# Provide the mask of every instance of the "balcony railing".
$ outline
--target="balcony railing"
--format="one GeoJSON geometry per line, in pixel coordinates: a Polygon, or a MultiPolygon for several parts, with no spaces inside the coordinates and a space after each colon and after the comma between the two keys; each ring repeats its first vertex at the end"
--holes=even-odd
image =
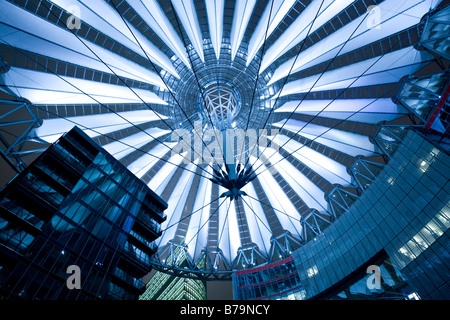
{"type": "Polygon", "coordinates": [[[157,248],[157,245],[153,242],[148,240],[141,235],[137,233],[133,230],[131,230],[130,233],[131,237],[132,236],[141,242],[154,252],[156,252],[157,248]]]}
{"type": "Polygon", "coordinates": [[[144,286],[142,279],[143,278],[137,279],[131,276],[122,270],[118,268],[116,268],[113,274],[127,283],[138,289],[142,289],[144,286]]]}
{"type": "Polygon", "coordinates": [[[123,254],[127,257],[129,258],[142,268],[145,269],[149,269],[150,267],[150,260],[149,255],[144,252],[136,247],[127,242],[123,250],[123,254]]]}
{"type": "Polygon", "coordinates": [[[158,238],[161,234],[161,225],[158,223],[152,218],[145,214],[143,214],[139,213],[137,217],[138,221],[139,220],[146,226],[154,232],[157,236],[158,238]]]}

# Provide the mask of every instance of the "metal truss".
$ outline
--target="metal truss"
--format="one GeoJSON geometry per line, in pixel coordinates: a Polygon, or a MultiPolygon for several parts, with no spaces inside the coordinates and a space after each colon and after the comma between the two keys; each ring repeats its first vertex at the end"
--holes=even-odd
{"type": "Polygon", "coordinates": [[[449,125],[450,102],[448,100],[449,84],[450,70],[444,70],[439,72],[418,77],[410,76],[404,80],[395,99],[396,103],[400,104],[407,108],[410,112],[416,116],[425,127],[426,131],[432,128],[439,132],[445,132],[449,125]]]}
{"type": "Polygon", "coordinates": [[[450,22],[448,18],[450,14],[450,5],[446,5],[426,15],[424,21],[424,25],[419,43],[419,46],[434,54],[443,69],[446,69],[443,75],[444,83],[435,90],[431,103],[435,106],[432,113],[428,114],[428,118],[424,130],[428,131],[432,128],[441,133],[446,137],[450,132],[450,92],[449,69],[445,67],[444,60],[447,64],[450,60],[450,22]]]}
{"type": "MultiPolygon", "coordinates": [[[[356,187],[351,189],[345,188],[337,184],[330,193],[326,195],[326,200],[329,205],[329,211],[331,219],[329,224],[348,210],[357,199],[374,181],[383,168],[386,162],[376,162],[359,156],[354,163],[348,170],[353,179],[352,185],[356,187]]],[[[401,127],[395,126],[391,126],[397,128],[392,130],[388,126],[384,126],[385,128],[381,130],[381,126],[374,139],[373,139],[388,156],[393,153],[404,135],[403,132],[398,135],[394,133],[401,127]],[[385,145],[385,149],[381,147],[385,145]]],[[[324,218],[322,221],[326,221],[324,218]]]]}
{"type": "Polygon", "coordinates": [[[269,257],[260,250],[257,245],[253,244],[245,248],[239,248],[237,251],[237,256],[234,261],[234,265],[236,269],[242,269],[258,265],[269,262],[269,257]]]}
{"type": "Polygon", "coordinates": [[[375,179],[384,166],[384,163],[381,163],[372,161],[358,157],[355,162],[349,170],[349,172],[352,176],[356,185],[361,193],[368,188],[375,179]]]}
{"type": "Polygon", "coordinates": [[[386,160],[389,160],[400,144],[406,134],[407,125],[393,125],[383,124],[379,126],[377,131],[372,138],[373,143],[377,146],[382,153],[386,160]]]}
{"type": "Polygon", "coordinates": [[[321,213],[318,211],[313,209],[307,214],[306,214],[302,220],[302,231],[303,239],[305,243],[313,239],[324,231],[337,217],[331,212],[321,213]]]}
{"type": "Polygon", "coordinates": [[[189,254],[187,246],[171,240],[164,247],[159,249],[151,258],[152,267],[156,270],[173,275],[196,279],[207,280],[231,280],[232,273],[234,272],[232,265],[224,256],[221,250],[210,250],[204,249],[198,258],[194,261],[189,254]]]}
{"type": "Polygon", "coordinates": [[[350,207],[357,199],[359,196],[345,189],[341,185],[336,185],[330,193],[326,197],[327,202],[329,203],[329,210],[333,215],[333,216],[337,218],[346,212],[350,207]]]}
{"type": "Polygon", "coordinates": [[[236,92],[228,85],[224,83],[220,84],[213,84],[206,88],[205,96],[207,112],[210,114],[215,127],[220,130],[231,129],[233,126],[233,121],[240,109],[240,100],[238,92],[236,92]]]}
{"type": "Polygon", "coordinates": [[[30,104],[26,100],[19,98],[11,100],[0,100],[4,112],[0,116],[0,140],[1,148],[0,153],[2,157],[16,172],[20,172],[27,166],[28,162],[27,156],[34,155],[42,152],[47,148],[36,148],[31,141],[47,144],[48,143],[38,138],[32,138],[30,134],[33,128],[40,126],[42,122],[34,113],[30,104]]]}
{"type": "Polygon", "coordinates": [[[449,41],[450,37],[450,22],[448,19],[450,12],[450,6],[448,5],[443,8],[431,13],[426,16],[424,22],[424,26],[419,44],[421,46],[427,50],[435,54],[440,58],[445,60],[450,61],[449,41]]]}
{"type": "MultiPolygon", "coordinates": [[[[205,280],[230,280],[235,271],[249,268],[274,262],[291,256],[293,251],[297,249],[323,232],[335,219],[336,215],[328,212],[322,213],[316,210],[312,210],[301,219],[302,236],[301,240],[293,236],[287,231],[271,238],[269,251],[265,254],[257,245],[253,244],[238,249],[236,257],[231,261],[225,257],[221,249],[212,249],[204,248],[196,259],[192,259],[187,246],[182,243],[177,243],[172,240],[158,250],[151,258],[152,267],[156,270],[176,276],[205,280]]],[[[351,202],[349,196],[343,195],[347,208],[350,206],[351,202]]],[[[343,194],[348,191],[342,190],[343,194]]]]}
{"type": "Polygon", "coordinates": [[[269,263],[283,259],[291,255],[292,251],[300,247],[304,242],[292,236],[289,232],[285,231],[285,232],[277,236],[273,237],[270,241],[271,245],[270,250],[270,255],[269,263]]]}
{"type": "MultiPolygon", "coordinates": [[[[257,245],[252,244],[247,247],[238,249],[237,254],[233,261],[229,261],[220,250],[203,249],[197,259],[193,260],[189,254],[187,246],[171,241],[152,256],[151,261],[154,269],[177,276],[206,280],[230,280],[235,271],[266,264],[291,256],[292,252],[318,236],[340,216],[345,213],[374,180],[385,164],[358,157],[356,161],[349,170],[354,179],[355,188],[345,188],[337,184],[325,198],[329,205],[328,211],[323,212],[313,209],[302,217],[300,222],[302,239],[298,239],[286,231],[281,234],[271,238],[268,253],[264,253],[257,245]]],[[[382,146],[382,142],[387,145],[386,152],[395,149],[389,144],[400,143],[404,134],[401,126],[385,126],[377,134],[378,143],[382,146]]]]}
{"type": "Polygon", "coordinates": [[[229,261],[220,249],[215,250],[205,248],[195,260],[191,258],[186,245],[170,241],[163,247],[158,250],[151,258],[152,267],[156,270],[173,275],[196,279],[207,280],[231,280],[233,273],[237,270],[241,270],[276,261],[291,256],[292,251],[300,247],[304,243],[294,237],[288,232],[285,232],[271,239],[271,246],[267,254],[261,251],[257,245],[253,244],[246,247],[242,247],[237,250],[237,254],[233,261],[229,261]]]}

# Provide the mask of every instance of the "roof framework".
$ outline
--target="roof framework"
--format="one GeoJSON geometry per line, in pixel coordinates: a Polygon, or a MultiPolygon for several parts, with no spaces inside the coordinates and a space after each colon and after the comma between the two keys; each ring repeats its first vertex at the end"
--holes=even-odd
{"type": "MultiPolygon", "coordinates": [[[[18,172],[30,161],[27,156],[37,154],[76,124],[168,202],[167,219],[152,262],[156,269],[174,274],[205,279],[229,279],[233,271],[283,259],[295,249],[315,237],[347,210],[373,180],[394,151],[405,130],[411,126],[424,127],[433,113],[433,107],[448,86],[448,18],[448,8],[436,0],[350,0],[342,1],[320,0],[153,0],[149,1],[109,0],[101,1],[71,0],[7,1],[0,3],[0,84],[8,111],[1,115],[0,131],[3,159],[18,172]],[[234,149],[232,164],[215,163],[229,153],[230,145],[221,143],[223,129],[240,130],[248,137],[234,149]],[[248,179],[232,197],[220,197],[227,193],[225,178],[246,173],[248,179]],[[431,66],[441,70],[424,75],[419,73],[431,66]],[[250,130],[256,131],[258,143],[251,144],[250,130]],[[428,93],[430,99],[417,99],[417,92],[428,93]],[[11,120],[7,118],[22,109],[21,115],[11,120]],[[181,266],[179,255],[187,258],[181,266]],[[212,159],[204,155],[219,155],[212,159]]],[[[448,133],[448,119],[439,116],[434,128],[441,133],[448,133]]],[[[445,115],[448,102],[443,101],[445,115]]]]}

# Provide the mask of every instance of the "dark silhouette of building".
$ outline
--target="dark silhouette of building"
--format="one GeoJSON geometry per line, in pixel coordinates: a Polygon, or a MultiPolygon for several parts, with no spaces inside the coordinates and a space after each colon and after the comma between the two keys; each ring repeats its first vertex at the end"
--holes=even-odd
{"type": "Polygon", "coordinates": [[[163,212],[167,207],[166,203],[112,156],[91,140],[82,130],[75,127],[46,150],[41,156],[5,186],[0,192],[0,299],[40,299],[44,300],[63,299],[137,299],[144,291],[142,279],[151,269],[149,262],[150,257],[157,249],[154,242],[161,234],[160,224],[167,218],[163,212]],[[74,288],[77,280],[80,286],[74,288]],[[72,271],[75,267],[79,272],[72,271]]]}

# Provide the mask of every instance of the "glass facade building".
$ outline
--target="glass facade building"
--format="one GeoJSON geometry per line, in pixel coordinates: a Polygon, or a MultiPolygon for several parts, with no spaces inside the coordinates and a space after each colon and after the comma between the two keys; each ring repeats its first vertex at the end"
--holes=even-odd
{"type": "Polygon", "coordinates": [[[245,270],[236,271],[233,275],[234,298],[238,300],[302,300],[304,297],[304,293],[292,256],[274,263],[245,270]]]}
{"type": "Polygon", "coordinates": [[[155,240],[161,235],[160,225],[166,218],[163,212],[168,205],[113,157],[92,141],[82,130],[75,127],[51,146],[0,191],[0,299],[50,300],[69,299],[136,299],[143,291],[142,277],[150,271],[150,257],[156,250],[155,240]],[[68,287],[69,266],[79,267],[78,277],[81,283],[79,288],[68,287]]]}
{"type": "Polygon", "coordinates": [[[152,277],[146,286],[146,290],[139,298],[139,300],[206,300],[207,295],[205,282],[201,280],[172,275],[158,271],[152,277]]]}
{"type": "MultiPolygon", "coordinates": [[[[157,270],[152,276],[146,285],[146,291],[138,298],[141,300],[206,300],[207,294],[205,281],[193,278],[186,277],[182,277],[158,271],[157,270]]],[[[184,265],[187,261],[184,252],[177,251],[181,255],[177,258],[180,259],[180,265],[184,265]]]]}
{"type": "MultiPolygon", "coordinates": [[[[366,273],[369,265],[379,263],[372,258],[381,256],[389,260],[396,274],[402,274],[396,284],[401,284],[403,277],[410,288],[402,295],[418,297],[422,299],[450,299],[450,244],[449,240],[450,214],[450,156],[441,145],[429,139],[424,135],[414,130],[410,130],[392,153],[390,161],[379,174],[363,195],[331,226],[309,243],[293,252],[294,262],[308,299],[319,299],[323,297],[329,297],[340,288],[355,281],[355,273],[366,273]]],[[[387,278],[395,276],[392,271],[387,278]]],[[[382,279],[387,274],[381,274],[382,279]]]]}
{"type": "Polygon", "coordinates": [[[363,267],[354,271],[351,277],[342,282],[342,287],[335,288],[334,292],[330,291],[322,296],[321,299],[340,300],[418,300],[420,298],[413,288],[409,285],[407,280],[401,273],[392,263],[384,250],[376,256],[370,259],[370,264],[366,263],[363,267]],[[380,278],[376,279],[374,271],[376,271],[380,278]],[[375,270],[374,266],[378,267],[375,270]]]}

